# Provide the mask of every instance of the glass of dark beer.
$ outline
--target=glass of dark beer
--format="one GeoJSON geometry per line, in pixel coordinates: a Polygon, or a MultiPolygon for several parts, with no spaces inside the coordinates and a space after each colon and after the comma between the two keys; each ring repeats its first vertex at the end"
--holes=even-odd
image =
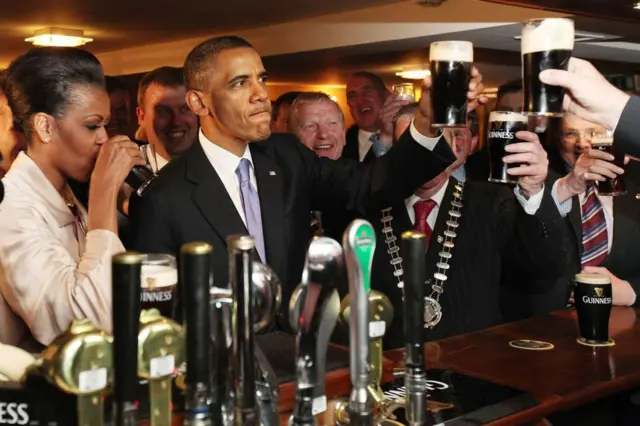
{"type": "Polygon", "coordinates": [[[597,346],[600,345],[606,345],[610,343],[609,334],[609,320],[612,307],[612,290],[611,279],[607,276],[596,274],[588,274],[584,273],[575,275],[574,280],[574,297],[579,326],[579,335],[578,342],[587,345],[597,346]]]}
{"type": "MultiPolygon", "coordinates": [[[[614,156],[614,164],[620,168],[624,168],[624,164],[625,154],[615,151],[613,143],[613,132],[609,130],[598,130],[594,129],[587,132],[586,137],[590,140],[591,148],[597,150],[605,152],[614,156]]],[[[619,175],[615,178],[606,178],[606,180],[601,182],[596,182],[597,191],[599,195],[608,196],[616,196],[626,194],[626,184],[624,179],[624,175],[619,175]]]]}
{"type": "Polygon", "coordinates": [[[537,115],[559,117],[563,115],[563,110],[562,106],[565,92],[565,88],[543,84],[539,78],[540,72],[549,69],[556,69],[567,70],[569,61],[572,54],[574,43],[574,21],[566,18],[551,18],[526,21],[524,25],[521,42],[522,68],[524,96],[524,115],[537,115]]]}
{"type": "Polygon", "coordinates": [[[430,44],[430,69],[432,80],[431,98],[433,115],[433,127],[439,128],[466,127],[469,84],[471,77],[471,70],[473,62],[473,43],[465,41],[443,41],[430,44]]]}
{"type": "Polygon", "coordinates": [[[490,113],[487,137],[487,141],[490,158],[490,169],[489,182],[500,183],[518,184],[518,176],[512,176],[507,173],[507,169],[518,167],[520,164],[515,163],[509,164],[504,163],[503,157],[507,155],[505,148],[508,144],[523,142],[515,137],[515,134],[520,131],[526,131],[528,127],[528,118],[522,114],[516,112],[502,111],[494,111],[490,113]]]}
{"type": "Polygon", "coordinates": [[[142,262],[141,273],[141,308],[142,310],[155,308],[159,310],[161,315],[167,318],[174,318],[176,302],[178,275],[175,257],[165,254],[144,254],[142,262]]]}

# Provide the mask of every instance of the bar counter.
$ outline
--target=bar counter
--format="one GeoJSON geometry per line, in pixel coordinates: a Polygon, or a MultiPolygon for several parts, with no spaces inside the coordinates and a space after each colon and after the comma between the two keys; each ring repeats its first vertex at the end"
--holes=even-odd
{"type": "MultiPolygon", "coordinates": [[[[615,341],[615,347],[593,348],[577,344],[577,321],[574,309],[561,310],[553,313],[476,332],[428,343],[425,349],[429,368],[442,368],[526,391],[533,395],[540,403],[536,406],[490,423],[491,426],[535,424],[551,414],[583,405],[623,391],[640,387],[640,325],[636,320],[640,313],[638,308],[613,307],[610,323],[610,335],[615,341]],[[528,339],[548,342],[554,345],[554,349],[542,351],[516,349],[509,346],[509,342],[518,339],[528,339]]],[[[338,370],[327,374],[327,395],[330,399],[348,395],[350,388],[348,370],[338,370]]],[[[287,424],[292,403],[294,383],[281,384],[281,424],[287,424]]],[[[385,352],[386,359],[384,379],[389,380],[392,375],[392,369],[403,367],[403,349],[385,352]]],[[[182,423],[179,415],[175,417],[174,426],[182,423]]]]}

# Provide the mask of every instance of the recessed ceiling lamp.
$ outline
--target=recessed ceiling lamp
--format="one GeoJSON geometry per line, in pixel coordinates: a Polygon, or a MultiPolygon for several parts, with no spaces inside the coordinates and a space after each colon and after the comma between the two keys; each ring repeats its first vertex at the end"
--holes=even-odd
{"type": "Polygon", "coordinates": [[[634,3],[633,8],[636,10],[640,10],[640,1],[638,1],[634,3]]]}
{"type": "Polygon", "coordinates": [[[428,69],[420,68],[415,69],[411,69],[403,70],[399,72],[396,72],[396,75],[402,78],[407,79],[411,79],[420,80],[424,78],[431,73],[428,69]]]}
{"type": "Polygon", "coordinates": [[[74,47],[81,46],[89,42],[93,41],[93,39],[84,37],[84,32],[80,30],[73,30],[58,28],[45,28],[35,32],[33,37],[26,38],[25,41],[31,43],[36,46],[74,47]]]}

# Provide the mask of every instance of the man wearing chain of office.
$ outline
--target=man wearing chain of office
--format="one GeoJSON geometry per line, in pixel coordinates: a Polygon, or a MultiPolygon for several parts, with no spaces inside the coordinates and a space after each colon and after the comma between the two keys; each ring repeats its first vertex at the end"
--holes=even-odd
{"type": "MultiPolygon", "coordinates": [[[[537,277],[536,286],[525,291],[539,293],[547,291],[553,284],[552,276],[563,268],[562,240],[566,229],[551,196],[550,190],[544,184],[548,169],[547,155],[534,132],[519,132],[516,137],[523,142],[508,145],[504,163],[519,164],[508,171],[519,180],[516,186],[484,182],[462,183],[452,176],[453,172],[463,165],[478,136],[477,120],[474,116],[463,129],[446,129],[437,137],[454,138],[458,160],[437,177],[426,183],[402,203],[369,213],[368,218],[377,230],[377,243],[372,272],[372,288],[388,295],[396,314],[391,325],[385,332],[384,349],[403,347],[404,343],[402,322],[403,280],[400,238],[403,232],[413,229],[425,233],[429,248],[425,254],[427,274],[424,320],[426,340],[439,339],[496,325],[502,322],[499,299],[501,285],[520,286],[518,279],[504,284],[502,278],[508,268],[523,277],[537,277]]],[[[430,96],[430,81],[426,78],[423,96],[430,96]]],[[[431,111],[424,111],[428,106],[421,105],[423,117],[431,117],[431,111]]]]}

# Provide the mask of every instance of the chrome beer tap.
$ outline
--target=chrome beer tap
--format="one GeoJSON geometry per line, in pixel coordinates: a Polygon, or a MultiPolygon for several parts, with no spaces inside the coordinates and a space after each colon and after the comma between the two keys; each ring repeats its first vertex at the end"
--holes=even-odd
{"type": "Polygon", "coordinates": [[[371,269],[376,241],[374,229],[369,222],[361,219],[355,219],[346,229],[343,238],[343,245],[348,274],[349,283],[350,309],[350,368],[352,388],[348,406],[349,423],[354,426],[368,426],[373,424],[373,399],[368,389],[370,373],[369,332],[369,299],[371,269]]]}
{"type": "Polygon", "coordinates": [[[315,237],[309,246],[303,271],[302,282],[294,294],[291,301],[290,321],[293,329],[297,331],[295,360],[296,376],[296,389],[294,411],[288,423],[293,426],[315,426],[314,415],[326,410],[326,398],[324,394],[324,377],[326,354],[330,336],[336,323],[339,311],[339,297],[335,288],[341,276],[343,265],[343,252],[339,243],[327,237],[315,237]]]}

